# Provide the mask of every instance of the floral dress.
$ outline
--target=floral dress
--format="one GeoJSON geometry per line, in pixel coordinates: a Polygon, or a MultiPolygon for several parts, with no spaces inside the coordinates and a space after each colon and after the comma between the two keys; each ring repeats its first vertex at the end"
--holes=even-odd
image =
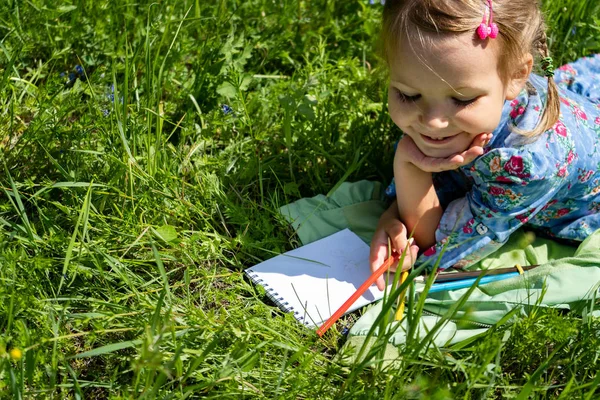
{"type": "MultiPolygon", "coordinates": [[[[561,102],[561,115],[554,127],[531,140],[514,132],[514,127],[522,131],[531,131],[536,126],[541,114],[546,95],[547,80],[535,75],[531,76],[527,86],[514,101],[505,103],[501,121],[483,155],[457,170],[434,174],[434,185],[444,211],[441,221],[436,231],[436,244],[422,253],[416,265],[427,263],[431,266],[439,260],[438,268],[443,269],[453,266],[462,267],[475,263],[500,248],[514,231],[523,225],[552,237],[576,241],[581,241],[600,227],[600,55],[579,60],[558,69],[555,75],[561,102]]],[[[387,191],[388,195],[395,196],[395,188],[391,184],[387,191]]]]}

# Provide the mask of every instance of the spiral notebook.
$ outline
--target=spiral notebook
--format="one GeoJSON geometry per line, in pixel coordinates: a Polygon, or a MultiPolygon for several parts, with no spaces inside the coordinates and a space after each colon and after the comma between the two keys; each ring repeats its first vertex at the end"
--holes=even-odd
{"type": "MultiPolygon", "coordinates": [[[[267,294],[282,310],[293,313],[298,321],[308,327],[320,326],[347,300],[370,275],[369,262],[369,246],[350,230],[346,229],[329,236],[272,258],[245,270],[245,272],[255,284],[263,286],[267,294]]],[[[350,312],[382,298],[384,294],[373,285],[354,304],[347,312],[350,312]]]]}

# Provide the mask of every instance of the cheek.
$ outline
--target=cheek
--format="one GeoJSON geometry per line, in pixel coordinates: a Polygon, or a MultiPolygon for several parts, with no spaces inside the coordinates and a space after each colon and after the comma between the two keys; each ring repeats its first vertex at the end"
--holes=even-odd
{"type": "Polygon", "coordinates": [[[496,128],[500,120],[502,108],[502,104],[491,104],[483,105],[469,109],[457,114],[455,120],[458,125],[462,126],[464,130],[475,133],[487,131],[491,132],[496,128]]]}
{"type": "Polygon", "coordinates": [[[490,125],[489,120],[490,121],[488,113],[484,112],[470,112],[466,114],[464,113],[459,114],[455,119],[455,124],[461,127],[465,131],[474,133],[483,131],[490,125]]]}
{"type": "Polygon", "coordinates": [[[396,96],[390,93],[388,96],[388,111],[391,118],[396,125],[401,128],[409,123],[412,113],[412,109],[411,105],[404,103],[400,102],[396,97],[396,96]]]}

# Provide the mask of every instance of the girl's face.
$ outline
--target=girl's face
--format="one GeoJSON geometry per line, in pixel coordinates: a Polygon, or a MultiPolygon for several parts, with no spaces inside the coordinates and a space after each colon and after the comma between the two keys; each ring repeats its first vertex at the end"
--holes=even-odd
{"type": "Polygon", "coordinates": [[[504,100],[511,100],[517,96],[528,77],[503,81],[499,74],[496,44],[493,40],[482,41],[475,38],[475,34],[469,34],[435,37],[433,45],[410,44],[406,39],[390,61],[391,75],[388,99],[390,115],[395,124],[406,134],[410,136],[425,155],[432,157],[443,158],[466,150],[477,134],[493,132],[500,120],[504,100]]]}

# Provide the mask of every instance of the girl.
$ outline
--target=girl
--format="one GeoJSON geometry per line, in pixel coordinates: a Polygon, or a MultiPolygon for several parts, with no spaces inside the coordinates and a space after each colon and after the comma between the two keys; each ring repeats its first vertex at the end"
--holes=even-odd
{"type": "MultiPolygon", "coordinates": [[[[402,269],[428,262],[432,266],[439,260],[439,268],[470,265],[500,248],[514,231],[523,225],[557,238],[581,241],[600,226],[600,57],[584,59],[560,69],[555,78],[539,3],[531,0],[413,0],[387,0],[384,11],[383,32],[385,55],[390,68],[389,111],[392,119],[404,134],[398,144],[394,161],[394,183],[387,189],[397,199],[382,217],[371,244],[371,269],[377,269],[387,256],[388,236],[395,250],[402,252],[412,231],[413,239],[402,269]],[[544,78],[531,73],[535,62],[540,63],[544,78]]],[[[376,284],[382,290],[384,285],[382,277],[376,284]]]]}

